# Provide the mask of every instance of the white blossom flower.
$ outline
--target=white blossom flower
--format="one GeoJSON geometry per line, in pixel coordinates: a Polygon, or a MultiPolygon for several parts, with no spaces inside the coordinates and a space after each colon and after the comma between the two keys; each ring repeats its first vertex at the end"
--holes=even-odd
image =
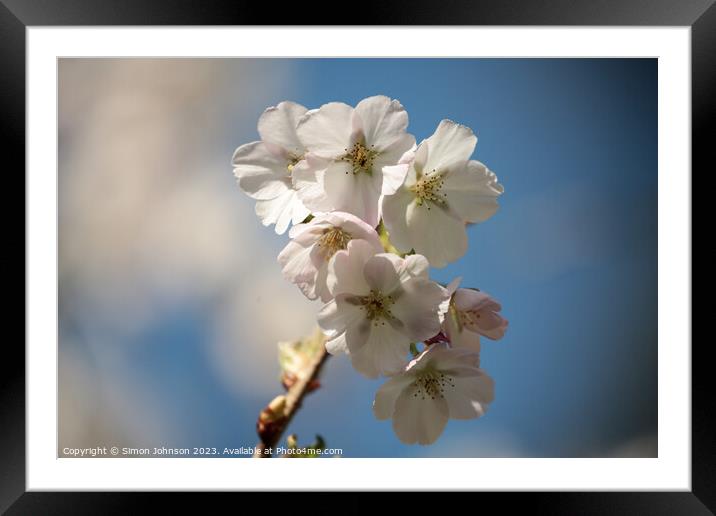
{"type": "Polygon", "coordinates": [[[497,340],[503,337],[509,322],[500,315],[501,305],[493,298],[484,292],[471,289],[460,288],[454,293],[452,302],[458,315],[460,325],[467,330],[478,333],[492,340],[497,340]]]}
{"type": "Polygon", "coordinates": [[[324,303],[333,298],[327,286],[328,265],[330,260],[337,251],[345,250],[351,240],[364,240],[372,247],[374,254],[382,252],[383,248],[375,230],[356,216],[341,211],[318,215],[308,223],[294,226],[289,233],[292,239],[279,255],[278,260],[282,267],[284,277],[296,284],[309,299],[320,298],[324,303]]]}
{"type": "Polygon", "coordinates": [[[414,250],[427,258],[433,266],[441,267],[461,257],[467,249],[466,223],[484,222],[495,213],[498,207],[497,198],[503,191],[495,175],[483,164],[470,158],[477,141],[471,129],[448,120],[443,120],[433,135],[421,143],[415,152],[407,152],[397,165],[383,168],[383,174],[391,183],[402,180],[402,186],[393,194],[386,193],[382,201],[382,215],[392,243],[402,251],[414,250]]]}
{"type": "Polygon", "coordinates": [[[437,284],[427,279],[427,262],[423,256],[411,256],[405,259],[392,254],[375,254],[373,246],[363,240],[352,240],[346,250],[337,252],[329,264],[327,286],[335,298],[323,307],[318,316],[318,323],[329,339],[325,346],[331,354],[347,351],[356,370],[369,377],[393,373],[405,366],[411,342],[421,341],[435,335],[440,329],[438,310],[440,304],[445,298],[445,290],[437,284]]]}
{"type": "Polygon", "coordinates": [[[299,123],[297,132],[309,151],[311,158],[304,161],[294,170],[294,183],[304,204],[314,212],[338,210],[354,214],[375,228],[380,218],[380,197],[395,192],[403,180],[394,173],[389,180],[384,179],[382,171],[384,166],[395,165],[401,156],[415,144],[415,138],[406,132],[408,121],[408,114],[399,102],[384,96],[373,96],[363,100],[354,108],[344,103],[334,102],[323,105],[320,109],[308,112],[299,123]]]}
{"type": "Polygon", "coordinates": [[[453,347],[464,348],[480,352],[480,335],[496,341],[503,337],[509,322],[500,315],[501,305],[489,295],[477,290],[466,288],[457,288],[460,281],[459,277],[445,288],[450,296],[448,300],[441,305],[441,317],[442,321],[441,330],[453,347]]]}
{"type": "Polygon", "coordinates": [[[294,167],[305,157],[306,151],[295,130],[299,119],[308,111],[304,106],[286,101],[267,109],[260,117],[258,123],[258,131],[262,140],[243,145],[236,149],[232,161],[235,175],[242,190],[257,201],[255,211],[264,226],[275,224],[276,233],[283,234],[290,223],[296,224],[302,222],[310,213],[298,197],[291,178],[294,167]]]}
{"type": "Polygon", "coordinates": [[[400,440],[407,444],[431,444],[440,436],[449,419],[473,419],[483,415],[494,398],[494,382],[479,366],[479,354],[465,349],[451,348],[445,343],[430,346],[408,365],[403,372],[392,377],[377,391],[373,405],[374,415],[381,420],[392,418],[394,431],[400,440]]]}
{"type": "MultiPolygon", "coordinates": [[[[240,186],[256,203],[256,213],[265,226],[273,224],[280,235],[292,224],[291,240],[277,257],[284,276],[299,287],[309,299],[320,298],[325,304],[318,314],[319,330],[316,337],[278,345],[284,387],[310,377],[312,364],[323,344],[329,353],[347,352],[355,369],[367,377],[391,376],[377,391],[372,409],[379,419],[392,418],[394,431],[403,443],[431,444],[440,436],[449,418],[470,419],[482,416],[494,397],[494,382],[480,367],[480,338],[501,339],[509,323],[500,315],[501,305],[487,294],[474,289],[459,288],[459,277],[444,288],[428,278],[429,266],[441,267],[465,254],[467,247],[466,224],[487,221],[496,211],[503,188],[484,164],[470,159],[478,140],[469,128],[444,119],[433,134],[416,147],[414,137],[407,133],[408,114],[400,103],[382,95],[363,99],[355,108],[336,101],[310,111],[297,103],[283,102],[264,111],[257,124],[261,140],[238,147],[231,161],[240,186]],[[409,363],[411,343],[425,342],[425,349],[409,363]],[[304,222],[313,211],[312,221],[304,222]]],[[[258,424],[270,422],[285,401],[284,396],[276,398],[261,415],[258,424]]]]}

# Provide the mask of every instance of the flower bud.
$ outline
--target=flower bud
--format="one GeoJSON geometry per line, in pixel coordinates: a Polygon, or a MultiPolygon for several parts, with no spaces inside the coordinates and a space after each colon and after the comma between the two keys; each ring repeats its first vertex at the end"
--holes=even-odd
{"type": "MultiPolygon", "coordinates": [[[[311,372],[317,356],[323,345],[324,339],[320,330],[313,335],[297,341],[281,342],[278,344],[279,356],[279,362],[282,371],[281,378],[281,382],[285,389],[290,389],[297,381],[305,379],[311,372]]],[[[308,393],[320,387],[319,380],[312,380],[308,386],[308,393]]]]}
{"type": "Polygon", "coordinates": [[[286,395],[279,395],[274,398],[261,412],[259,416],[259,421],[266,423],[274,422],[281,419],[285,416],[284,412],[286,404],[286,395]]]}
{"type": "Polygon", "coordinates": [[[257,422],[257,432],[260,438],[265,442],[269,441],[280,428],[286,416],[285,412],[286,404],[286,395],[278,395],[260,412],[257,422]]]}

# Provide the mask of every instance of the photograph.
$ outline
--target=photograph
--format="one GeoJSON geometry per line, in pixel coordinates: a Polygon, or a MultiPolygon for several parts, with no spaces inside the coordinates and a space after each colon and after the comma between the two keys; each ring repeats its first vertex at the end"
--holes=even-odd
{"type": "Polygon", "coordinates": [[[461,494],[515,514],[708,516],[716,511],[716,444],[710,397],[714,384],[704,346],[692,337],[693,173],[714,162],[716,0],[646,0],[475,2],[434,5],[367,4],[337,25],[319,21],[314,11],[252,3],[85,0],[0,0],[0,107],[7,174],[24,182],[24,344],[8,336],[0,382],[0,515],[120,515],[144,513],[155,501],[168,511],[205,512],[208,502],[230,500],[276,512],[327,508],[313,493],[341,494],[348,513],[375,510],[371,494],[407,493],[405,510],[421,509],[426,496],[461,494]]]}
{"type": "Polygon", "coordinates": [[[65,58],[57,59],[57,189],[58,359],[57,458],[108,458],[658,458],[658,119],[659,59],[651,58],[65,58]]]}

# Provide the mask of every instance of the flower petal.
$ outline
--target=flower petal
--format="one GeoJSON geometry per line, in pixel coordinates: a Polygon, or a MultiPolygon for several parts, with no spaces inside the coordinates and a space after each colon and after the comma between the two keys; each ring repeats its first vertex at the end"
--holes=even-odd
{"type": "Polygon", "coordinates": [[[299,138],[310,152],[321,157],[334,159],[344,155],[351,142],[353,108],[346,104],[338,102],[331,102],[322,106],[317,110],[309,111],[300,121],[297,128],[299,138]]]}
{"type": "Polygon", "coordinates": [[[282,268],[283,276],[289,281],[298,285],[306,296],[310,299],[316,299],[317,296],[314,289],[317,270],[311,258],[312,245],[304,247],[295,241],[290,241],[278,255],[278,261],[282,268]]]}
{"type": "Polygon", "coordinates": [[[327,285],[328,269],[328,265],[325,261],[318,269],[315,278],[314,285],[314,289],[315,295],[321,299],[321,301],[325,303],[331,300],[333,296],[330,292],[327,285]]]}
{"type": "Polygon", "coordinates": [[[485,292],[478,291],[471,289],[458,289],[454,296],[455,307],[461,311],[471,313],[464,324],[467,329],[477,332],[493,340],[497,340],[503,337],[509,322],[498,313],[501,309],[501,305],[485,292]]]}
{"type": "MultiPolygon", "coordinates": [[[[478,322],[474,326],[483,332],[490,332],[502,327],[505,320],[497,313],[489,309],[484,309],[479,312],[480,317],[478,322]]],[[[473,326],[468,324],[468,327],[472,328],[473,326]]]]}
{"type": "Polygon", "coordinates": [[[434,134],[427,139],[427,156],[424,162],[416,155],[416,166],[424,173],[430,173],[434,170],[441,172],[451,169],[456,166],[461,166],[468,161],[474,150],[477,140],[472,130],[468,127],[461,125],[449,120],[442,120],[434,134]]]}
{"type": "Polygon", "coordinates": [[[289,232],[289,237],[296,243],[304,247],[309,247],[316,243],[326,228],[331,226],[317,217],[307,223],[302,223],[293,226],[289,232]]]}
{"type": "MultiPolygon", "coordinates": [[[[277,219],[275,225],[275,232],[278,234],[283,234],[287,229],[293,219],[294,212],[298,203],[300,212],[302,205],[300,200],[296,197],[296,193],[293,189],[278,197],[284,199],[284,207],[277,219]]],[[[264,202],[273,202],[271,201],[261,201],[264,202]]]]}
{"type": "Polygon", "coordinates": [[[430,203],[425,203],[421,206],[414,201],[407,206],[406,219],[410,245],[416,252],[425,256],[434,267],[444,267],[448,263],[456,260],[463,256],[467,249],[467,238],[464,222],[456,219],[437,205],[429,206],[430,203]]]}
{"type": "Polygon", "coordinates": [[[462,280],[462,276],[453,279],[446,287],[446,289],[450,295],[455,293],[462,280]]]}
{"type": "Polygon", "coordinates": [[[381,95],[366,98],[359,102],[354,111],[354,115],[357,119],[354,123],[354,129],[361,129],[367,145],[374,145],[377,150],[382,151],[393,143],[404,134],[408,125],[408,114],[400,102],[381,95]]]}
{"type": "Polygon", "coordinates": [[[451,340],[451,344],[456,348],[461,348],[477,352],[481,352],[481,343],[479,334],[466,329],[464,329],[456,335],[454,339],[451,340]]]}
{"type": "Polygon", "coordinates": [[[445,317],[442,323],[442,328],[443,330],[450,340],[451,345],[455,348],[473,351],[479,353],[481,350],[480,335],[463,327],[461,328],[457,325],[452,313],[448,312],[445,317]]]}
{"type": "Polygon", "coordinates": [[[305,206],[300,199],[294,190],[294,200],[292,204],[292,208],[291,223],[296,224],[302,223],[311,213],[305,206]]]}
{"type": "Polygon", "coordinates": [[[327,212],[334,209],[326,194],[323,183],[323,179],[326,169],[330,165],[331,161],[312,155],[308,155],[305,159],[298,162],[294,167],[291,174],[293,186],[298,192],[299,197],[307,208],[314,212],[327,212]]]}
{"type": "MultiPolygon", "coordinates": [[[[376,183],[375,176],[362,172],[354,174],[348,162],[334,162],[327,168],[323,177],[323,183],[327,199],[336,210],[347,212],[357,216],[371,226],[375,227],[378,223],[378,208],[381,191],[380,182],[376,183]]],[[[377,176],[377,172],[372,173],[377,176]]]]}
{"type": "Polygon", "coordinates": [[[414,277],[401,284],[401,290],[391,307],[391,311],[396,318],[403,322],[405,332],[413,341],[423,341],[437,334],[440,330],[440,324],[438,309],[445,296],[444,289],[434,282],[423,278],[414,277]]]}
{"type": "Polygon", "coordinates": [[[357,371],[370,378],[374,378],[381,374],[386,375],[392,375],[402,370],[408,362],[407,357],[410,345],[410,339],[395,329],[384,320],[371,321],[365,318],[364,321],[349,328],[346,333],[346,339],[350,353],[352,364],[357,371]]]}
{"type": "Polygon", "coordinates": [[[417,254],[416,254],[405,257],[401,273],[406,273],[410,276],[428,279],[429,269],[430,265],[427,259],[423,255],[417,254]]]}
{"type": "Polygon", "coordinates": [[[384,224],[388,232],[391,243],[398,249],[404,252],[408,252],[412,249],[412,245],[409,231],[406,220],[406,216],[409,205],[414,202],[415,196],[404,188],[399,188],[395,194],[384,196],[382,200],[381,211],[384,224]]]}
{"type": "Polygon", "coordinates": [[[379,254],[368,259],[364,267],[363,272],[364,277],[371,289],[381,292],[386,295],[394,291],[400,284],[400,278],[396,270],[395,264],[389,256],[384,254],[379,254]]]}
{"type": "Polygon", "coordinates": [[[392,195],[403,185],[410,166],[409,164],[397,164],[399,165],[385,166],[382,167],[383,180],[382,187],[382,195],[392,195]]]}
{"type": "Polygon", "coordinates": [[[497,181],[495,174],[487,169],[482,163],[472,160],[467,165],[453,168],[444,178],[443,191],[451,211],[457,214],[463,221],[476,223],[486,221],[499,209],[497,199],[505,189],[497,181]]]}
{"type": "Polygon", "coordinates": [[[441,322],[442,322],[450,307],[452,300],[452,296],[456,290],[462,280],[462,277],[456,277],[445,287],[446,299],[441,303],[439,311],[440,311],[441,322]]]}
{"type": "Polygon", "coordinates": [[[283,234],[291,221],[295,203],[301,201],[296,198],[296,192],[292,190],[286,190],[284,193],[272,199],[256,201],[255,211],[264,226],[268,226],[272,224],[276,224],[275,231],[278,234],[283,234]]]}
{"type": "Polygon", "coordinates": [[[431,346],[428,351],[428,361],[433,367],[453,376],[461,376],[467,371],[469,375],[474,375],[480,364],[480,358],[479,354],[471,350],[461,349],[445,345],[440,346],[431,346]]]}
{"type": "Polygon", "coordinates": [[[304,155],[304,147],[298,137],[296,130],[299,121],[305,114],[307,110],[304,106],[290,101],[284,101],[275,106],[267,108],[260,117],[258,123],[258,131],[262,140],[278,146],[297,157],[304,155]]]}
{"type": "Polygon", "coordinates": [[[436,441],[443,431],[447,422],[449,415],[448,403],[438,396],[433,399],[418,391],[418,387],[414,384],[403,390],[396,400],[393,418],[393,428],[397,436],[403,443],[410,444],[418,443],[422,445],[431,444],[436,441]]]}
{"type": "MultiPolygon", "coordinates": [[[[374,160],[373,170],[381,171],[385,166],[407,165],[411,162],[401,162],[410,151],[414,148],[415,142],[413,135],[407,133],[403,133],[389,146],[378,153],[374,160]]],[[[384,193],[392,193],[396,190],[394,189],[384,193]]]]}
{"type": "Polygon", "coordinates": [[[334,296],[341,294],[366,295],[370,292],[370,288],[363,275],[363,269],[365,264],[375,253],[375,249],[371,244],[364,240],[351,240],[348,244],[347,249],[342,251],[338,251],[329,262],[328,271],[327,284],[330,291],[334,296]]]}
{"type": "Polygon", "coordinates": [[[326,349],[329,354],[334,355],[342,353],[347,353],[348,351],[345,338],[345,332],[327,341],[325,345],[326,349]]]}
{"type": "Polygon", "coordinates": [[[291,189],[286,160],[281,156],[271,153],[265,143],[257,141],[240,146],[234,153],[232,160],[234,168],[234,173],[238,180],[240,188],[251,197],[258,200],[265,200],[272,199],[291,189]]]}
{"type": "Polygon", "coordinates": [[[494,399],[494,381],[480,369],[475,369],[475,375],[453,378],[454,388],[448,388],[444,389],[443,393],[448,404],[450,417],[454,419],[472,419],[482,416],[486,411],[490,402],[494,399]]]}
{"type": "Polygon", "coordinates": [[[363,318],[362,312],[358,306],[346,301],[345,296],[338,296],[322,307],[317,316],[317,323],[329,338],[333,338],[342,333],[349,327],[363,318]]]}
{"type": "Polygon", "coordinates": [[[422,173],[425,167],[428,157],[428,147],[427,138],[418,145],[416,149],[413,153],[413,158],[412,163],[414,168],[422,173]]]}
{"type": "Polygon", "coordinates": [[[501,324],[497,327],[485,330],[485,329],[481,330],[481,334],[493,340],[497,340],[501,339],[504,335],[508,326],[508,322],[505,318],[501,318],[501,324]]]}
{"type": "Polygon", "coordinates": [[[412,383],[415,379],[412,375],[401,373],[389,378],[376,392],[373,404],[373,411],[376,418],[380,420],[388,419],[393,416],[396,401],[404,389],[412,383]]]}
{"type": "Polygon", "coordinates": [[[456,290],[454,297],[454,302],[457,309],[461,311],[478,311],[487,308],[497,311],[501,311],[501,305],[488,294],[485,292],[469,288],[461,288],[456,290]]]}

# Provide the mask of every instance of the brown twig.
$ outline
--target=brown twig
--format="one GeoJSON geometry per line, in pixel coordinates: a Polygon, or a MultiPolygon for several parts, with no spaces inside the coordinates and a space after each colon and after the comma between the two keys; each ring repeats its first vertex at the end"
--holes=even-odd
{"type": "Polygon", "coordinates": [[[281,402],[279,413],[275,413],[270,404],[262,412],[257,423],[257,431],[259,439],[253,458],[270,458],[275,447],[296,413],[300,408],[304,397],[316,387],[318,376],[329,355],[325,348],[325,338],[319,331],[316,337],[320,339],[319,348],[313,360],[307,369],[306,374],[291,385],[281,402]]]}

